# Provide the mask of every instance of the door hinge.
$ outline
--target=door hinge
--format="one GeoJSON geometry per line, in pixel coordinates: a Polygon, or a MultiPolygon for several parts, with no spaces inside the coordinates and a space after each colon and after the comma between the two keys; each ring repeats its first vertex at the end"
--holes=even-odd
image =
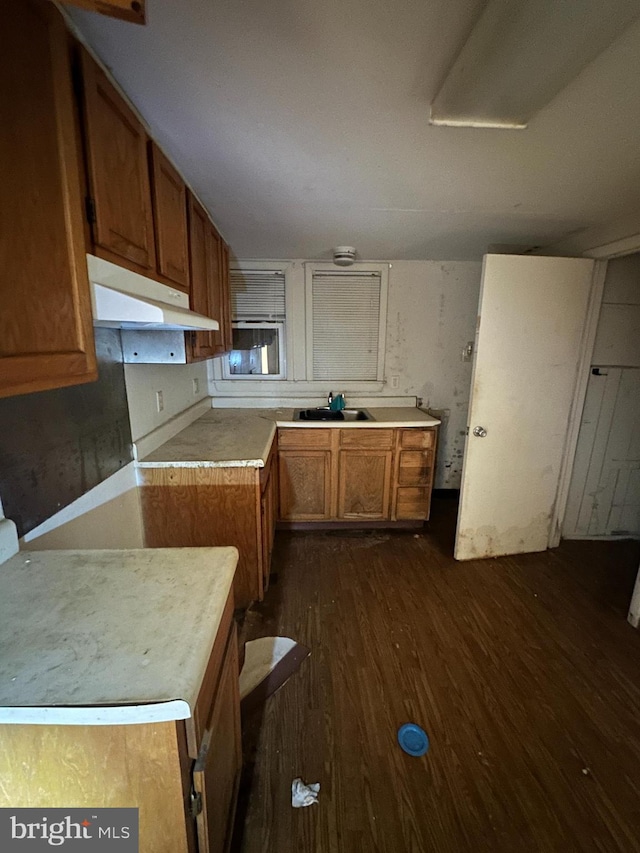
{"type": "Polygon", "coordinates": [[[86,214],[88,222],[92,224],[96,223],[96,209],[95,202],[93,198],[88,195],[85,200],[86,214]]]}
{"type": "Polygon", "coordinates": [[[191,817],[195,819],[203,810],[202,797],[201,792],[192,791],[190,797],[190,811],[191,817]]]}

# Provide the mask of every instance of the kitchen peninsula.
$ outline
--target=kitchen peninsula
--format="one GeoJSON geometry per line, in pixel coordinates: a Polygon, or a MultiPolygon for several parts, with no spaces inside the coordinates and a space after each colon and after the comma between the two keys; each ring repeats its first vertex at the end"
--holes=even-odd
{"type": "Polygon", "coordinates": [[[231,588],[238,556],[235,548],[86,551],[21,551],[2,565],[0,576],[0,763],[3,768],[0,802],[1,807],[139,807],[140,849],[144,853],[185,853],[193,849],[197,834],[202,850],[222,850],[232,821],[241,761],[237,647],[231,588]],[[207,797],[213,786],[216,798],[207,797]]]}

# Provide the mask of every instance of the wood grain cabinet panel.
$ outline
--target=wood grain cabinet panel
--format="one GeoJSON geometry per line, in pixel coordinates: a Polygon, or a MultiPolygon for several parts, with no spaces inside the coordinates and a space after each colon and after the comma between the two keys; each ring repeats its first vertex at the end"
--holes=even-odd
{"type": "Polygon", "coordinates": [[[32,0],[10,0],[2,5],[3,59],[0,75],[0,106],[3,128],[0,138],[0,159],[4,165],[0,211],[0,258],[1,280],[0,317],[0,397],[83,383],[97,378],[90,296],[84,245],[83,202],[80,183],[81,155],[76,136],[72,76],[67,32],[60,14],[51,3],[32,0]]]}
{"type": "Polygon", "coordinates": [[[72,805],[85,808],[130,807],[139,808],[140,853],[220,853],[228,849],[234,816],[241,765],[240,705],[238,681],[238,652],[236,628],[229,615],[218,632],[198,700],[201,746],[195,763],[187,747],[185,721],[110,726],[40,725],[5,725],[0,728],[0,763],[3,783],[0,787],[0,808],[64,808],[72,805]]]}
{"type": "Polygon", "coordinates": [[[169,284],[185,292],[189,292],[189,258],[186,185],[179,174],[155,143],[151,141],[149,145],[156,253],[157,257],[157,271],[160,277],[167,280],[169,284]]]}
{"type": "Polygon", "coordinates": [[[240,553],[234,581],[235,607],[246,608],[255,600],[262,600],[268,578],[276,513],[275,496],[265,498],[265,488],[274,489],[277,480],[267,476],[261,484],[261,473],[264,469],[251,467],[207,468],[162,467],[139,469],[141,503],[146,547],[235,546],[240,553]],[[264,511],[273,512],[273,518],[263,519],[264,511]]]}
{"type": "Polygon", "coordinates": [[[397,480],[399,485],[425,485],[429,483],[431,472],[431,451],[415,451],[399,450],[398,476],[397,480]]]}
{"type": "Polygon", "coordinates": [[[356,450],[341,450],[339,458],[339,481],[338,518],[345,520],[362,519],[381,520],[389,518],[390,490],[390,481],[393,455],[392,451],[356,450]]]}
{"type": "Polygon", "coordinates": [[[412,522],[428,519],[431,496],[436,435],[435,429],[360,427],[354,428],[284,428],[279,430],[280,464],[280,521],[287,523],[328,522],[345,523],[364,522],[412,522]]]}
{"type": "Polygon", "coordinates": [[[143,274],[155,269],[155,245],[147,150],[147,135],[140,121],[95,61],[83,50],[81,54],[84,106],[85,136],[89,186],[94,211],[93,236],[96,253],[115,263],[127,266],[143,274]]]}
{"type": "Polygon", "coordinates": [[[331,515],[331,452],[324,450],[281,450],[279,454],[279,492],[280,518],[284,520],[321,521],[329,519],[331,515]]]}
{"type": "Polygon", "coordinates": [[[436,429],[405,428],[397,430],[396,459],[392,505],[392,519],[399,521],[412,521],[427,520],[429,516],[434,473],[434,462],[437,433],[436,429]]]}
{"type": "Polygon", "coordinates": [[[196,816],[199,853],[224,853],[230,844],[237,793],[242,762],[240,726],[240,707],[238,687],[238,651],[234,625],[222,668],[208,728],[200,755],[193,771],[194,790],[201,797],[201,809],[196,816]]]}
{"type": "Polygon", "coordinates": [[[227,351],[226,343],[230,333],[225,328],[226,318],[230,318],[228,272],[225,273],[224,264],[228,262],[228,253],[217,230],[210,220],[207,213],[191,193],[188,193],[191,275],[191,309],[219,321],[220,329],[216,331],[196,332],[191,333],[191,351],[190,360],[195,361],[218,356],[227,351]]]}

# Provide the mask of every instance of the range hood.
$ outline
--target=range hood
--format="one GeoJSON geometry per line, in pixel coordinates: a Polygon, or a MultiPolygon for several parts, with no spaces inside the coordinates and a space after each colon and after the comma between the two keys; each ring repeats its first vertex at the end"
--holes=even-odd
{"type": "Polygon", "coordinates": [[[188,309],[188,295],[87,253],[88,270],[92,296],[93,320],[95,326],[140,331],[185,331],[218,330],[220,325],[217,321],[188,309]]]}

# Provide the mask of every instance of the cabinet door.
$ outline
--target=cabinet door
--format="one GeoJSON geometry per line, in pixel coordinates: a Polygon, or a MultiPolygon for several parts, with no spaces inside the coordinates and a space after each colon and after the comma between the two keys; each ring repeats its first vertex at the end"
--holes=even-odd
{"type": "Polygon", "coordinates": [[[233,823],[241,763],[240,705],[238,682],[238,653],[235,626],[233,626],[221,672],[210,721],[201,752],[193,771],[193,786],[202,799],[202,810],[196,817],[199,853],[222,853],[228,849],[233,823]]]}
{"type": "Polygon", "coordinates": [[[97,253],[116,263],[123,263],[144,274],[155,267],[155,253],[152,208],[147,152],[147,136],[141,123],[102,71],[86,52],[82,50],[82,71],[84,94],[85,128],[89,182],[94,214],[93,237],[97,253]]]}
{"type": "MultiPolygon", "coordinates": [[[[190,303],[191,309],[206,316],[211,316],[211,308],[209,284],[210,254],[211,249],[210,230],[210,223],[206,212],[190,192],[188,198],[190,267],[191,288],[190,303]]],[[[194,361],[213,357],[215,353],[215,343],[213,338],[214,332],[192,332],[191,337],[190,360],[194,361]]]]}
{"type": "Polygon", "coordinates": [[[263,593],[267,590],[268,586],[272,554],[275,535],[275,530],[277,513],[276,509],[277,499],[277,484],[278,468],[273,462],[269,467],[267,478],[261,497],[261,521],[263,593]]]}
{"type": "Polygon", "coordinates": [[[189,283],[188,233],[187,218],[186,186],[179,174],[154,142],[149,142],[151,164],[153,206],[157,263],[157,272],[173,286],[188,293],[189,283]]]}
{"type": "Polygon", "coordinates": [[[339,457],[339,477],[338,518],[342,520],[368,519],[373,520],[389,519],[391,471],[393,455],[393,450],[341,450],[339,457]]]}
{"type": "Polygon", "coordinates": [[[279,454],[279,491],[280,519],[287,521],[321,521],[329,519],[331,515],[331,450],[281,450],[279,454]]]}
{"type": "Polygon", "coordinates": [[[221,271],[222,293],[221,315],[219,319],[221,330],[221,334],[219,343],[220,349],[220,354],[228,353],[233,347],[232,334],[232,318],[230,284],[229,257],[229,245],[223,240],[221,240],[221,271]]]}
{"type": "Polygon", "coordinates": [[[4,131],[0,135],[0,160],[4,164],[0,216],[0,261],[1,277],[0,320],[0,397],[88,382],[97,378],[88,277],[85,254],[80,176],[80,154],[75,136],[73,91],[67,31],[59,13],[50,3],[27,0],[12,0],[2,6],[3,60],[0,75],[0,109],[4,131]]]}

